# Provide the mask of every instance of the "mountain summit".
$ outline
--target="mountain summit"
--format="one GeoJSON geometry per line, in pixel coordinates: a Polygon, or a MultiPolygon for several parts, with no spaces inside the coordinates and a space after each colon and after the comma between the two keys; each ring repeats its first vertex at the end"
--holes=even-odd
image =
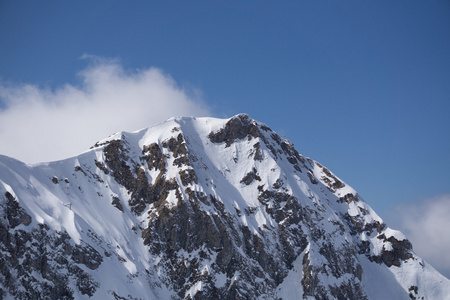
{"type": "Polygon", "coordinates": [[[5,156],[0,157],[0,299],[180,299],[450,299],[450,281],[415,254],[410,243],[401,232],[389,228],[352,188],[321,164],[299,154],[292,143],[282,138],[267,126],[252,119],[248,115],[240,114],[229,119],[201,118],[174,118],[150,128],[131,133],[121,132],[97,143],[88,151],[70,159],[30,166],[5,156]]]}

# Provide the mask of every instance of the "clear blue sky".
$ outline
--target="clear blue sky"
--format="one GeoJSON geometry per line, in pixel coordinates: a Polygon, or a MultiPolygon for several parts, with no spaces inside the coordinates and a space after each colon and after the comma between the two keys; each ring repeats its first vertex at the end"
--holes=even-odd
{"type": "MultiPolygon", "coordinates": [[[[450,1],[436,1],[120,1],[0,1],[0,80],[5,84],[29,83],[52,89],[68,84],[79,84],[76,73],[84,69],[87,63],[81,56],[87,54],[108,58],[118,58],[127,70],[154,67],[160,68],[182,86],[195,87],[203,93],[203,99],[216,117],[227,117],[243,112],[268,125],[294,143],[299,152],[320,162],[356,189],[369,204],[383,217],[392,206],[450,192],[450,1]]],[[[0,107],[5,110],[8,104],[1,102],[0,107]]]]}

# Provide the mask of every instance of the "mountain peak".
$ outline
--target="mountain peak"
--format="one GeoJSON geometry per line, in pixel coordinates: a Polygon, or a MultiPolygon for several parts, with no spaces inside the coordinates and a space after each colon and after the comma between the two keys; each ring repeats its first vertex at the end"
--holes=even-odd
{"type": "Polygon", "coordinates": [[[408,299],[444,299],[450,292],[450,282],[413,253],[411,244],[403,234],[388,227],[383,221],[360,197],[356,191],[321,164],[299,154],[292,143],[282,138],[268,127],[243,113],[228,119],[178,117],[145,129],[130,133],[120,132],[98,142],[88,151],[76,157],[43,165],[29,166],[19,164],[12,160],[1,159],[0,180],[0,195],[2,203],[0,230],[0,248],[4,268],[0,269],[0,294],[7,298],[34,298],[37,291],[41,297],[73,299],[85,297],[119,299],[298,299],[376,299],[385,298],[408,299]]]}

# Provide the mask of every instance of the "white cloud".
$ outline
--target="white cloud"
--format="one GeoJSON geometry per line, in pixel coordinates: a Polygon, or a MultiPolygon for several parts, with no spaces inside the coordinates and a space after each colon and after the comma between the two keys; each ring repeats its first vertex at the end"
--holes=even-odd
{"type": "Polygon", "coordinates": [[[433,198],[425,199],[418,203],[404,204],[396,207],[389,217],[393,224],[397,225],[401,231],[405,234],[412,243],[414,251],[444,275],[450,279],[450,194],[444,194],[433,198]]]}
{"type": "Polygon", "coordinates": [[[90,65],[79,73],[83,83],[79,86],[67,84],[55,90],[51,90],[28,84],[22,85],[12,85],[0,84],[0,98],[6,105],[5,109],[0,108],[0,154],[7,155],[28,163],[57,160],[76,155],[86,150],[96,142],[118,131],[134,131],[165,120],[173,116],[204,116],[212,114],[202,102],[198,91],[187,91],[179,87],[172,78],[158,69],[151,68],[130,72],[126,71],[117,60],[108,60],[96,57],[86,57],[90,59],[90,65]]]}

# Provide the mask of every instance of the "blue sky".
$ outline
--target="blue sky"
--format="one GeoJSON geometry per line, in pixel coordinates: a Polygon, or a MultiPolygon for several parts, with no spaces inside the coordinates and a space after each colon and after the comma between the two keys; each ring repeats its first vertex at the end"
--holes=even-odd
{"type": "MultiPolygon", "coordinates": [[[[30,118],[10,113],[26,91],[28,100],[34,95],[40,95],[39,101],[58,102],[58,94],[73,100],[71,90],[87,92],[95,80],[91,75],[105,66],[113,67],[119,78],[135,78],[152,69],[165,86],[185,93],[192,110],[218,117],[227,117],[243,112],[264,123],[293,142],[299,152],[320,162],[356,189],[365,200],[384,218],[396,219],[388,214],[403,205],[420,205],[438,197],[448,199],[441,202],[448,206],[450,189],[450,1],[437,1],[267,1],[136,1],[132,3],[123,1],[1,1],[0,9],[0,119],[22,121],[24,128],[31,119],[38,124],[42,108],[30,111],[30,118]]],[[[150,111],[142,122],[148,126],[173,113],[195,113],[188,109],[179,109],[180,105],[151,103],[166,106],[163,112],[150,111]]],[[[19,142],[0,141],[0,145],[12,144],[1,152],[27,161],[19,142]]],[[[124,130],[138,130],[123,117],[124,130]]],[[[14,131],[10,121],[0,129],[0,139],[2,131],[14,131]]],[[[64,134],[78,138],[85,133],[74,130],[64,134]]],[[[130,106],[127,99],[118,100],[117,105],[130,106]]],[[[30,151],[46,153],[46,149],[31,147],[30,151]]],[[[109,114],[106,107],[99,115],[109,114]]]]}

